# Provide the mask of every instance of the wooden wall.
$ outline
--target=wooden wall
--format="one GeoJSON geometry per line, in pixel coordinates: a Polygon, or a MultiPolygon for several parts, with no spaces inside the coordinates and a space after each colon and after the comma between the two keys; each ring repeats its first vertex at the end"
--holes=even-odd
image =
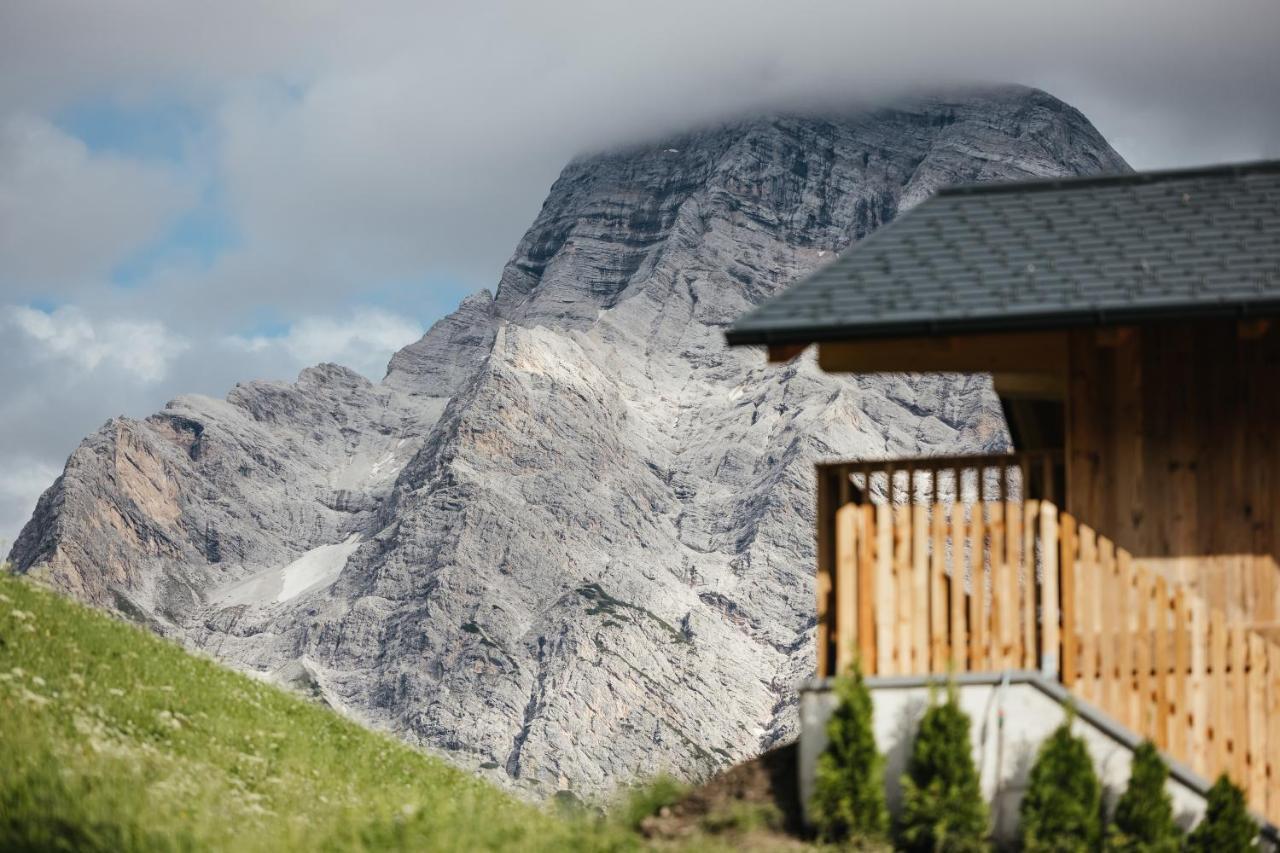
{"type": "Polygon", "coordinates": [[[1280,379],[1280,323],[1240,323],[1230,320],[1157,325],[1113,330],[1083,330],[1070,333],[1067,414],[1068,510],[1171,579],[1189,584],[1238,623],[1280,627],[1280,379]]]}

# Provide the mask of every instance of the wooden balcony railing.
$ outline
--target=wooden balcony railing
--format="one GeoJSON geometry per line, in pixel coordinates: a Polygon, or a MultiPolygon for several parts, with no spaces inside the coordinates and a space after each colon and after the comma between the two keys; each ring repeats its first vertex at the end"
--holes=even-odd
{"type": "Polygon", "coordinates": [[[1041,497],[1057,484],[1054,454],[819,466],[818,673],[825,676],[842,671],[857,656],[866,673],[913,674],[1036,668],[1209,779],[1224,771],[1246,790],[1253,809],[1280,822],[1280,646],[1255,631],[1229,625],[1222,611],[1135,561],[1126,551],[1041,497]]]}

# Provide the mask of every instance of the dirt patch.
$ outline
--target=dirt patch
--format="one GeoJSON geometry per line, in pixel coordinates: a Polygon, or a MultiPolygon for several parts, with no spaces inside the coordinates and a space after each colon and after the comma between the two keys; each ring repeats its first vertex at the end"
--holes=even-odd
{"type": "Polygon", "coordinates": [[[793,742],[732,768],[691,790],[678,800],[642,822],[641,832],[654,841],[684,842],[700,836],[712,835],[732,839],[735,849],[746,850],[804,849],[810,846],[802,822],[797,784],[797,746],[793,742]]]}

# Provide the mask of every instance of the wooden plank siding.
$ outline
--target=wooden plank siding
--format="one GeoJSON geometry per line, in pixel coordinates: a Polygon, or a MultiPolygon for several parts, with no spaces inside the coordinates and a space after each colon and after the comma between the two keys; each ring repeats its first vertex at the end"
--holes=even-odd
{"type": "Polygon", "coordinates": [[[1089,522],[1171,583],[1186,585],[1224,613],[1229,624],[1255,628],[1280,640],[1280,442],[1274,439],[1280,417],[1280,326],[1255,334],[1242,334],[1235,320],[1150,324],[1104,339],[1095,330],[1070,331],[1066,437],[1067,511],[1089,522]]]}

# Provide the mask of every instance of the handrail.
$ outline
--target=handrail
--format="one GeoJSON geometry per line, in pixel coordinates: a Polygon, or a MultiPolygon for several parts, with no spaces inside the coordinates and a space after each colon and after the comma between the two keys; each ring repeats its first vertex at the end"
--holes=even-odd
{"type": "Polygon", "coordinates": [[[978,454],[819,464],[819,476],[835,477],[837,485],[844,484],[848,490],[846,499],[861,503],[895,503],[937,500],[972,502],[976,500],[1007,500],[1028,497],[1061,501],[1061,488],[1064,484],[1063,450],[1055,449],[991,454],[978,454]]]}

